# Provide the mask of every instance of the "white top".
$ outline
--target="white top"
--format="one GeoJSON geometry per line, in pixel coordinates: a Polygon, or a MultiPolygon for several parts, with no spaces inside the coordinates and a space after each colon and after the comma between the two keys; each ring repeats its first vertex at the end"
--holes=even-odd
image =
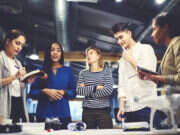
{"type": "MultiPolygon", "coordinates": [[[[137,73],[136,69],[133,68],[132,65],[123,58],[121,58],[119,62],[119,77],[118,94],[118,98],[123,96],[126,99],[125,104],[125,110],[126,112],[135,111],[139,110],[145,107],[145,106],[138,104],[137,100],[138,101],[140,101],[142,99],[152,96],[157,96],[156,88],[156,84],[154,82],[147,80],[142,80],[138,77],[137,73]]],[[[132,55],[138,65],[147,69],[154,71],[156,71],[157,61],[153,48],[149,45],[138,43],[130,49],[132,49],[132,55]]]]}
{"type": "MultiPolygon", "coordinates": [[[[21,91],[19,90],[21,90],[20,86],[20,82],[19,79],[15,79],[17,80],[13,80],[11,83],[12,86],[13,84],[12,95],[10,96],[19,97],[21,96],[21,91]]],[[[8,60],[9,66],[9,70],[11,75],[15,75],[17,72],[18,71],[16,62],[15,61],[15,60],[8,57],[4,51],[5,55],[5,57],[6,55],[8,60]]]]}

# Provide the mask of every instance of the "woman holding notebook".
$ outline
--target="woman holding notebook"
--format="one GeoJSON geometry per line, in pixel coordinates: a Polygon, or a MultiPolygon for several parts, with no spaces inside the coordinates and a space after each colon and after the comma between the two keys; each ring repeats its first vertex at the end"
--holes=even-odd
{"type": "Polygon", "coordinates": [[[1,105],[0,110],[0,115],[1,115],[6,119],[12,118],[13,122],[19,122],[21,118],[24,121],[28,121],[28,114],[26,108],[26,101],[25,84],[21,82],[20,83],[20,78],[24,76],[26,72],[25,68],[23,67],[18,59],[16,59],[16,55],[18,55],[22,49],[26,41],[26,38],[24,33],[16,29],[11,29],[7,34],[5,38],[4,43],[1,47],[0,56],[0,101],[1,105]]]}

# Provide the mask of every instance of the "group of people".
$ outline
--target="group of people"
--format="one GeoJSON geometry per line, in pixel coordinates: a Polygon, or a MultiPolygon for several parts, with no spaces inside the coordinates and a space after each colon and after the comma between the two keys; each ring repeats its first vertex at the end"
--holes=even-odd
{"type": "MultiPolygon", "coordinates": [[[[0,115],[2,115],[6,118],[12,118],[14,122],[19,122],[20,118],[24,121],[28,121],[28,115],[26,109],[26,95],[24,89],[27,83],[31,83],[31,97],[38,100],[37,110],[36,114],[38,122],[44,122],[48,118],[59,118],[63,125],[62,128],[67,129],[67,124],[71,122],[71,117],[69,104],[69,100],[75,98],[76,95],[80,95],[84,96],[83,105],[82,121],[84,121],[89,129],[98,128],[113,128],[111,112],[111,102],[113,91],[113,79],[111,69],[104,66],[103,57],[101,50],[92,46],[86,49],[85,53],[86,55],[87,69],[80,71],[78,82],[75,82],[73,72],[71,68],[64,65],[64,54],[63,49],[60,43],[55,41],[51,43],[46,52],[44,62],[42,69],[45,73],[45,76],[41,78],[30,77],[25,84],[21,82],[20,79],[26,72],[25,68],[21,64],[16,58],[26,41],[25,34],[16,29],[14,29],[8,32],[0,53],[0,100],[1,104],[0,111],[0,115]]],[[[149,107],[137,104],[136,99],[141,99],[157,95],[156,87],[158,82],[161,82],[165,84],[180,84],[180,49],[180,33],[172,22],[175,18],[169,14],[163,14],[158,16],[153,20],[152,27],[153,29],[152,36],[156,44],[163,43],[167,46],[167,49],[160,65],[161,75],[154,75],[146,73],[142,71],[137,71],[137,65],[153,71],[156,71],[157,62],[155,54],[151,45],[139,43],[134,40],[131,28],[128,23],[120,23],[116,24],[111,28],[118,43],[123,48],[122,57],[119,62],[119,81],[118,88],[119,110],[116,117],[121,121],[121,115],[125,113],[125,121],[149,121],[151,109],[149,107]]],[[[161,122],[160,115],[158,112],[154,121],[156,127],[161,122]]]]}

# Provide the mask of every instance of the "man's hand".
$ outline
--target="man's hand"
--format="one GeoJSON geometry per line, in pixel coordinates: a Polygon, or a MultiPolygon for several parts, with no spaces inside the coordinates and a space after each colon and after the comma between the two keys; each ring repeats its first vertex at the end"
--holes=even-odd
{"type": "Polygon", "coordinates": [[[134,58],[132,56],[132,52],[129,48],[128,50],[124,50],[122,54],[122,56],[125,60],[130,61],[134,58]]]}
{"type": "Polygon", "coordinates": [[[131,49],[125,50],[125,48],[122,54],[122,57],[127,61],[134,67],[132,68],[136,68],[136,62],[132,55],[132,50],[131,49]]]}
{"type": "Polygon", "coordinates": [[[121,115],[124,114],[124,108],[120,108],[117,114],[117,119],[121,121],[122,120],[121,115]]]}

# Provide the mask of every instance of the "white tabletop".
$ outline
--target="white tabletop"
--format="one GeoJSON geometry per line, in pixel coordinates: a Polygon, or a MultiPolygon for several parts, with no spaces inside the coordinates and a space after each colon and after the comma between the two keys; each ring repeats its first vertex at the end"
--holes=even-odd
{"type": "Polygon", "coordinates": [[[25,123],[27,124],[23,124],[23,131],[20,133],[2,134],[0,134],[1,135],[176,135],[179,133],[175,133],[171,130],[159,130],[149,131],[133,132],[135,131],[127,132],[123,132],[122,129],[89,129],[85,131],[77,131],[61,130],[48,132],[45,130],[44,129],[44,124],[42,123],[25,123]]]}

